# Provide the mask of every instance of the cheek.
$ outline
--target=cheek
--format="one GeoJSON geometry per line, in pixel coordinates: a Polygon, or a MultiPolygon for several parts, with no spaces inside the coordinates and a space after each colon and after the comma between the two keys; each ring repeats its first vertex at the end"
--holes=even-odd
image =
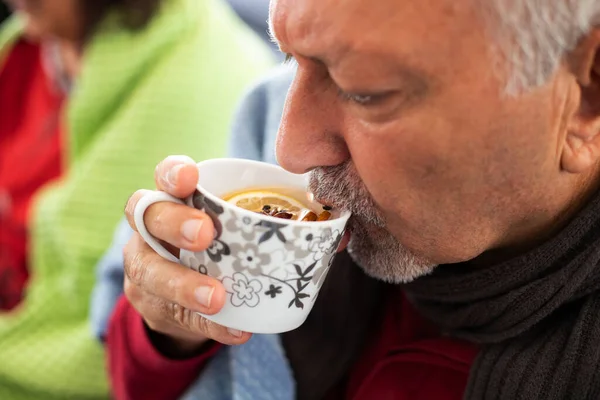
{"type": "Polygon", "coordinates": [[[479,219],[475,212],[477,208],[473,202],[477,197],[462,190],[466,185],[472,172],[449,155],[446,146],[429,142],[430,132],[414,130],[410,132],[398,130],[398,135],[378,140],[359,140],[356,145],[348,143],[352,153],[352,158],[358,172],[367,188],[382,211],[387,224],[387,228],[397,240],[415,254],[437,263],[448,263],[464,261],[478,255],[484,246],[482,242],[473,243],[474,234],[482,240],[488,233],[482,231],[483,225],[476,223],[479,219]],[[460,181],[456,177],[462,173],[463,177],[460,181]]]}
{"type": "MultiPolygon", "coordinates": [[[[534,197],[540,202],[539,189],[548,178],[547,174],[552,170],[552,147],[543,136],[547,131],[543,124],[544,116],[498,107],[488,107],[476,112],[465,109],[478,109],[466,102],[459,106],[444,106],[417,112],[387,125],[367,126],[356,123],[355,128],[346,129],[345,138],[357,170],[367,188],[385,215],[389,230],[409,249],[434,261],[445,263],[467,260],[496,245],[511,224],[536,212],[534,197]]],[[[544,110],[542,104],[514,108],[544,110]]]]}
{"type": "Polygon", "coordinates": [[[490,161],[497,150],[494,142],[486,142],[485,133],[481,126],[475,127],[469,124],[455,124],[452,119],[430,112],[419,113],[392,124],[347,131],[346,140],[359,175],[386,217],[388,228],[400,242],[414,252],[436,262],[445,263],[462,261],[478,255],[493,239],[487,219],[491,213],[480,206],[494,193],[494,185],[500,180],[490,172],[498,169],[491,166],[490,161]]]}
{"type": "Polygon", "coordinates": [[[429,119],[421,123],[411,123],[410,120],[365,128],[364,126],[355,131],[349,130],[346,140],[354,163],[363,181],[379,205],[384,210],[405,210],[414,204],[427,205],[433,199],[438,202],[440,192],[448,189],[448,176],[453,173],[452,164],[457,164],[454,159],[459,157],[450,137],[450,130],[443,126],[445,124],[429,119]]]}
{"type": "Polygon", "coordinates": [[[412,241],[422,240],[424,236],[435,236],[430,227],[434,226],[441,227],[433,222],[435,216],[431,212],[439,214],[440,207],[448,209],[451,204],[440,204],[451,200],[442,194],[448,190],[446,174],[449,170],[447,163],[452,162],[443,156],[446,152],[443,138],[439,135],[439,140],[432,142],[431,137],[435,135],[434,130],[420,130],[397,124],[370,130],[364,130],[348,135],[346,140],[355,166],[363,182],[384,215],[390,229],[401,242],[412,250],[418,245],[412,241]]]}

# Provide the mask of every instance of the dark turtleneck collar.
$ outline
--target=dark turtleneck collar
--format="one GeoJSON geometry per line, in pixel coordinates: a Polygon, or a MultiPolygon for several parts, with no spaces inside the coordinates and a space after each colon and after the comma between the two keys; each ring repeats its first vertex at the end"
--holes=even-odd
{"type": "Polygon", "coordinates": [[[468,263],[440,266],[430,275],[405,286],[407,295],[421,313],[441,328],[446,334],[482,344],[483,349],[472,371],[466,399],[564,399],[600,399],[600,380],[600,263],[600,195],[598,195],[554,237],[531,251],[510,260],[481,268],[474,268],[468,263]]]}

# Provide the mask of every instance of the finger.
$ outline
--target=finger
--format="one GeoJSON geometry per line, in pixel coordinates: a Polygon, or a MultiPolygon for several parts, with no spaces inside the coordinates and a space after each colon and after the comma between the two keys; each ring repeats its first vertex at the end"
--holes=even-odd
{"type": "Polygon", "coordinates": [[[238,345],[244,343],[250,339],[251,334],[249,333],[227,328],[213,322],[190,310],[175,303],[170,303],[160,300],[156,301],[148,300],[142,306],[142,312],[147,316],[145,319],[149,328],[158,332],[175,337],[180,339],[192,341],[202,338],[208,338],[227,345],[238,345]]]}
{"type": "Polygon", "coordinates": [[[215,231],[213,223],[210,217],[203,212],[188,206],[165,202],[154,204],[148,208],[144,216],[144,223],[150,234],[157,238],[180,248],[196,252],[206,250],[211,244],[215,235],[215,231]]]}
{"type": "MultiPolygon", "coordinates": [[[[218,342],[228,345],[239,345],[245,343],[251,338],[252,334],[247,332],[243,332],[235,329],[225,327],[207,319],[196,313],[192,313],[191,319],[188,325],[195,331],[197,331],[209,338],[218,342]]],[[[175,306],[173,312],[178,312],[175,306]]]]}
{"type": "MultiPolygon", "coordinates": [[[[149,233],[156,238],[166,243],[170,249],[182,248],[193,252],[206,250],[211,244],[215,235],[214,225],[210,217],[203,212],[188,206],[167,202],[160,202],[149,206],[144,215],[144,224],[149,233]]],[[[150,192],[146,190],[140,190],[132,195],[126,206],[125,215],[131,227],[137,232],[134,216],[135,207],[142,197],[150,192]]]]}
{"type": "Polygon", "coordinates": [[[180,198],[185,198],[191,195],[194,191],[198,182],[198,170],[194,161],[190,158],[186,156],[170,156],[157,165],[155,172],[155,180],[158,190],[165,191],[174,196],[180,198]]]}
{"type": "Polygon", "coordinates": [[[133,194],[128,200],[125,207],[125,215],[128,222],[130,226],[133,230],[137,232],[137,227],[134,220],[134,212],[137,205],[140,199],[151,192],[150,190],[140,189],[133,194]]]}
{"type": "Polygon", "coordinates": [[[219,312],[224,305],[226,293],[220,281],[178,264],[167,261],[152,250],[136,232],[124,248],[124,265],[125,273],[131,284],[136,286],[145,292],[161,298],[170,303],[175,303],[194,311],[210,315],[219,312]]]}

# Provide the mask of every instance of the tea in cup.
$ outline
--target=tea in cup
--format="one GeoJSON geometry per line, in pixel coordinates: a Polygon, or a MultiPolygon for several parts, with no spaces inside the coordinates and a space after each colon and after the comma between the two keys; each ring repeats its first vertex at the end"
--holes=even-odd
{"type": "Polygon", "coordinates": [[[295,190],[287,188],[268,188],[266,189],[249,189],[224,196],[223,200],[244,209],[277,218],[308,222],[325,221],[332,218],[331,207],[327,206],[321,206],[312,199],[312,194],[302,191],[295,190]]]}

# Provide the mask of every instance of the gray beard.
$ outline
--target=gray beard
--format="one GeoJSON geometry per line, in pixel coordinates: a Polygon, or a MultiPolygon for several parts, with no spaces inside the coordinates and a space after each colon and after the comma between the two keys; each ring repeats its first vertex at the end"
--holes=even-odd
{"type": "Polygon", "coordinates": [[[436,265],[416,256],[397,241],[387,230],[372,226],[362,226],[354,224],[350,227],[352,236],[348,246],[348,251],[351,257],[364,271],[369,276],[392,284],[407,283],[430,273],[435,269],[436,265]]]}
{"type": "Polygon", "coordinates": [[[432,272],[436,265],[426,260],[416,256],[402,245],[386,228],[385,222],[374,201],[350,162],[331,167],[321,167],[312,171],[310,181],[309,189],[317,198],[326,200],[329,205],[339,209],[352,211],[353,215],[348,225],[351,235],[348,251],[354,261],[371,277],[391,283],[406,283],[432,272]]]}

